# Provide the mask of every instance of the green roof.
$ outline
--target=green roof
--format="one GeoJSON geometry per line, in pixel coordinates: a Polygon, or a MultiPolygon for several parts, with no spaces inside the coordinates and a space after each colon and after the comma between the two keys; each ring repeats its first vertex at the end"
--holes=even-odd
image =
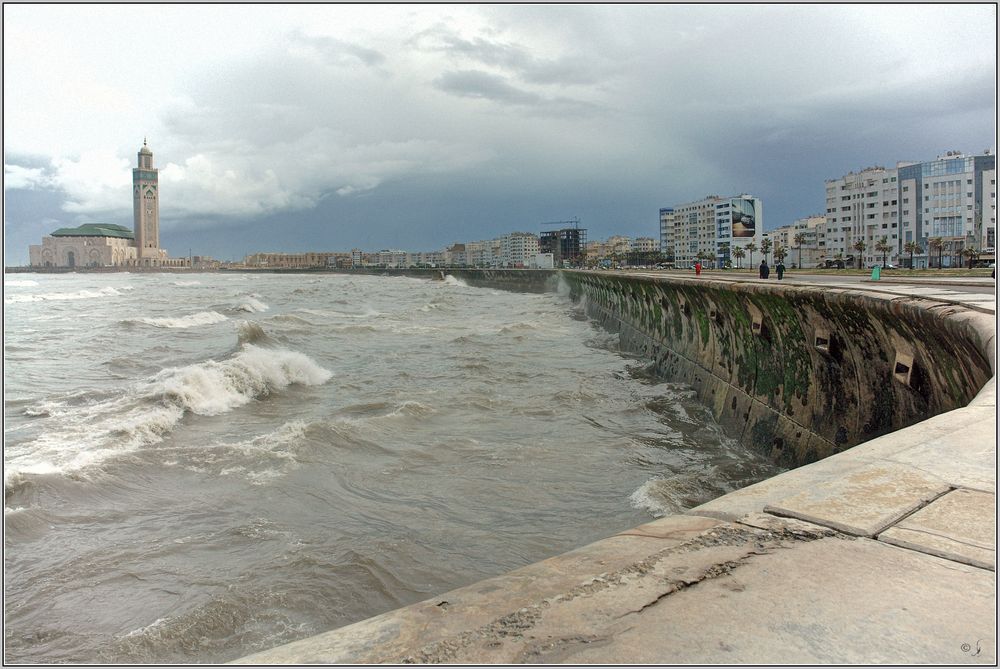
{"type": "Polygon", "coordinates": [[[112,237],[134,239],[133,231],[122,226],[109,224],[86,224],[75,228],[61,228],[51,233],[51,236],[68,237],[86,236],[91,237],[95,236],[100,237],[112,237]]]}

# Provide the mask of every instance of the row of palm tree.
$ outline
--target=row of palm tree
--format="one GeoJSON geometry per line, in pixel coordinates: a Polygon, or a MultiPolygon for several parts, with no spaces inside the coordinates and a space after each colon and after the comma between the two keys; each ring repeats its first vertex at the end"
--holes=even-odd
{"type": "MultiPolygon", "coordinates": [[[[761,243],[759,249],[767,258],[767,254],[773,250],[773,257],[778,262],[782,262],[788,253],[785,248],[769,239],[765,238],[761,243]]],[[[737,246],[732,251],[733,257],[740,261],[749,254],[749,266],[753,268],[753,253],[758,250],[758,246],[752,242],[744,246],[737,246]]],[[[883,236],[875,242],[874,248],[882,257],[882,268],[886,267],[888,255],[893,249],[887,236],[883,236]]],[[[909,268],[913,268],[913,255],[923,253],[922,246],[910,240],[903,245],[903,251],[909,254],[909,268]]],[[[940,236],[929,239],[929,247],[938,251],[938,269],[942,268],[942,262],[943,250],[946,243],[940,236]]],[[[868,246],[864,240],[859,239],[851,247],[858,252],[858,269],[862,269],[863,255],[868,246]]],[[[975,258],[979,257],[979,251],[970,247],[962,250],[960,255],[967,258],[971,270],[975,258]]],[[[799,257],[798,267],[801,267],[801,252],[805,239],[805,235],[800,233],[795,235],[794,241],[799,252],[799,257]]],[[[844,253],[839,253],[834,256],[834,260],[840,265],[844,262],[844,253]]],[[[703,254],[699,252],[698,257],[700,260],[703,254]]],[[[705,254],[705,259],[710,259],[709,255],[705,254]]]]}

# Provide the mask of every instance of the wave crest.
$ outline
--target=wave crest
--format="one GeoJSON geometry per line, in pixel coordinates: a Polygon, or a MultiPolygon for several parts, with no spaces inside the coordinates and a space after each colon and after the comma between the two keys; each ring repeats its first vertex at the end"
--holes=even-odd
{"type": "Polygon", "coordinates": [[[269,305],[264,303],[252,296],[249,296],[246,301],[234,309],[239,311],[243,311],[251,313],[257,313],[265,311],[269,309],[269,305]]]}
{"type": "MultiPolygon", "coordinates": [[[[112,287],[105,287],[97,290],[89,290],[85,289],[68,293],[51,293],[29,294],[5,295],[5,302],[10,303],[26,302],[71,300],[90,299],[115,296],[121,296],[120,290],[112,287]]],[[[128,290],[132,287],[122,287],[122,290],[128,290]]]]}
{"type": "Polygon", "coordinates": [[[227,317],[214,311],[206,311],[179,317],[147,318],[137,318],[127,319],[122,322],[133,323],[139,323],[149,325],[156,327],[175,328],[187,328],[218,323],[227,320],[227,317]]]}

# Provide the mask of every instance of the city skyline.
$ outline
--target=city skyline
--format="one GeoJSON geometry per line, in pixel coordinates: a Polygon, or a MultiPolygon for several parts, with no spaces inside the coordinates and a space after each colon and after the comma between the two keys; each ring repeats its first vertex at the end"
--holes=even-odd
{"type": "Polygon", "coordinates": [[[658,235],[658,209],[713,194],[749,193],[763,200],[765,231],[824,210],[823,181],[876,164],[929,160],[954,148],[970,154],[995,149],[996,7],[986,5],[640,6],[388,6],[4,5],[5,264],[25,263],[28,246],[56,228],[91,223],[130,224],[131,155],[144,135],[158,156],[162,188],[161,233],[163,247],[235,260],[251,252],[397,248],[429,250],[521,229],[537,233],[541,222],[578,217],[593,237],[658,235]]]}

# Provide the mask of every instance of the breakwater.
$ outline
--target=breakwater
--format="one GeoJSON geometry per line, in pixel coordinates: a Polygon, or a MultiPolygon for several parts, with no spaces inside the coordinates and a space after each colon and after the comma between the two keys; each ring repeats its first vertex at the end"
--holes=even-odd
{"type": "Polygon", "coordinates": [[[620,334],[622,348],[654,362],[659,377],[689,383],[731,436],[787,467],[809,463],[944,412],[967,405],[992,375],[992,329],[979,326],[993,318],[965,308],[903,296],[888,296],[867,290],[737,282],[672,275],[659,277],[603,272],[544,270],[456,270],[413,269],[376,271],[383,274],[443,279],[447,273],[470,284],[515,290],[556,290],[561,280],[574,299],[584,301],[587,313],[607,329],[620,334]]]}

